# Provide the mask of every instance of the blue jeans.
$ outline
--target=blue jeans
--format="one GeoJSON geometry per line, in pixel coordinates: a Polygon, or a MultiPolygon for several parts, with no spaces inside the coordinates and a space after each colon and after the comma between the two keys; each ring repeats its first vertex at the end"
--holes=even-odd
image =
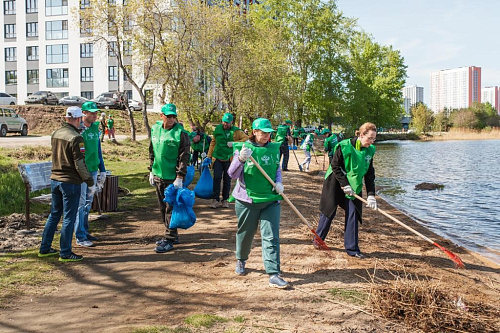
{"type": "MultiPolygon", "coordinates": [[[[87,236],[89,232],[88,216],[92,206],[94,195],[89,195],[89,189],[86,183],[82,183],[81,188],[78,211],[75,224],[75,236],[78,241],[82,241],[87,240],[87,236]]],[[[90,172],[95,184],[97,183],[97,171],[93,172],[90,172]]]]}
{"type": "Polygon", "coordinates": [[[215,200],[220,201],[220,197],[221,179],[223,183],[222,190],[222,200],[228,200],[230,193],[231,183],[231,179],[228,174],[228,170],[231,162],[229,161],[221,161],[218,159],[216,159],[213,165],[214,174],[213,185],[213,194],[212,199],[217,199],[215,200]]]}
{"type": "Polygon", "coordinates": [[[40,248],[40,253],[45,253],[50,250],[54,235],[61,216],[63,216],[63,221],[61,230],[60,245],[60,256],[67,256],[71,254],[72,250],[71,244],[72,242],[74,225],[78,208],[81,188],[80,184],[65,183],[53,180],[51,182],[51,191],[52,199],[51,212],[46,223],[42,236],[42,240],[40,248]]]}

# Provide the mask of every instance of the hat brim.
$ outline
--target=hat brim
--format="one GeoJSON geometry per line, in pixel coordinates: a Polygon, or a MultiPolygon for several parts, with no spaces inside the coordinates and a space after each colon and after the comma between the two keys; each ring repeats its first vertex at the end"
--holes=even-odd
{"type": "Polygon", "coordinates": [[[268,133],[275,132],[275,130],[270,128],[265,128],[261,129],[259,128],[254,130],[260,130],[260,131],[268,133]]]}
{"type": "Polygon", "coordinates": [[[98,109],[90,109],[86,110],[82,110],[82,112],[88,111],[89,112],[93,112],[91,113],[97,112],[100,110],[98,109]]]}
{"type": "Polygon", "coordinates": [[[162,113],[166,116],[171,115],[173,115],[177,117],[177,113],[175,112],[169,111],[167,111],[165,112],[162,113]]]}

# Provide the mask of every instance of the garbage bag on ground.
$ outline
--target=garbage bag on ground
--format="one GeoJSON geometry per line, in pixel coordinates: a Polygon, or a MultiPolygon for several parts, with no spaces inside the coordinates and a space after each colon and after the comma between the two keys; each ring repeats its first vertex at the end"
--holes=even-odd
{"type": "Polygon", "coordinates": [[[213,179],[209,168],[207,167],[211,164],[211,159],[207,157],[202,163],[202,172],[200,177],[194,189],[194,192],[197,197],[205,199],[209,199],[212,198],[213,192],[213,179]]]}
{"type": "Polygon", "coordinates": [[[177,189],[172,184],[167,187],[165,191],[165,197],[164,201],[173,207],[171,215],[169,228],[176,228],[187,229],[194,225],[196,221],[196,216],[193,210],[195,200],[195,196],[194,192],[186,188],[177,189]]]}

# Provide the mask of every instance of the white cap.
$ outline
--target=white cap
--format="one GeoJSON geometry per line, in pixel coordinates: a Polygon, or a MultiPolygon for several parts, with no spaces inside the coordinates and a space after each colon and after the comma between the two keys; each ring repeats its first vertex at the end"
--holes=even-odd
{"type": "Polygon", "coordinates": [[[83,116],[83,114],[81,108],[76,106],[70,106],[66,111],[66,118],[78,118],[83,116]]]}
{"type": "Polygon", "coordinates": [[[101,116],[106,116],[106,114],[107,113],[103,112],[102,111],[101,116]]]}

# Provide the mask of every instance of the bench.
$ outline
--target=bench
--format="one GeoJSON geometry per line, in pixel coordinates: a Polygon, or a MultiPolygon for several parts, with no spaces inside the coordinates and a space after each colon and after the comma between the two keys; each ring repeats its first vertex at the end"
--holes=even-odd
{"type": "Polygon", "coordinates": [[[51,187],[51,180],[50,178],[51,174],[52,162],[40,162],[34,163],[18,164],[18,169],[25,185],[26,218],[26,226],[27,230],[30,230],[30,202],[33,202],[49,204],[51,203],[51,194],[44,194],[30,199],[30,192],[45,189],[51,187]]]}

